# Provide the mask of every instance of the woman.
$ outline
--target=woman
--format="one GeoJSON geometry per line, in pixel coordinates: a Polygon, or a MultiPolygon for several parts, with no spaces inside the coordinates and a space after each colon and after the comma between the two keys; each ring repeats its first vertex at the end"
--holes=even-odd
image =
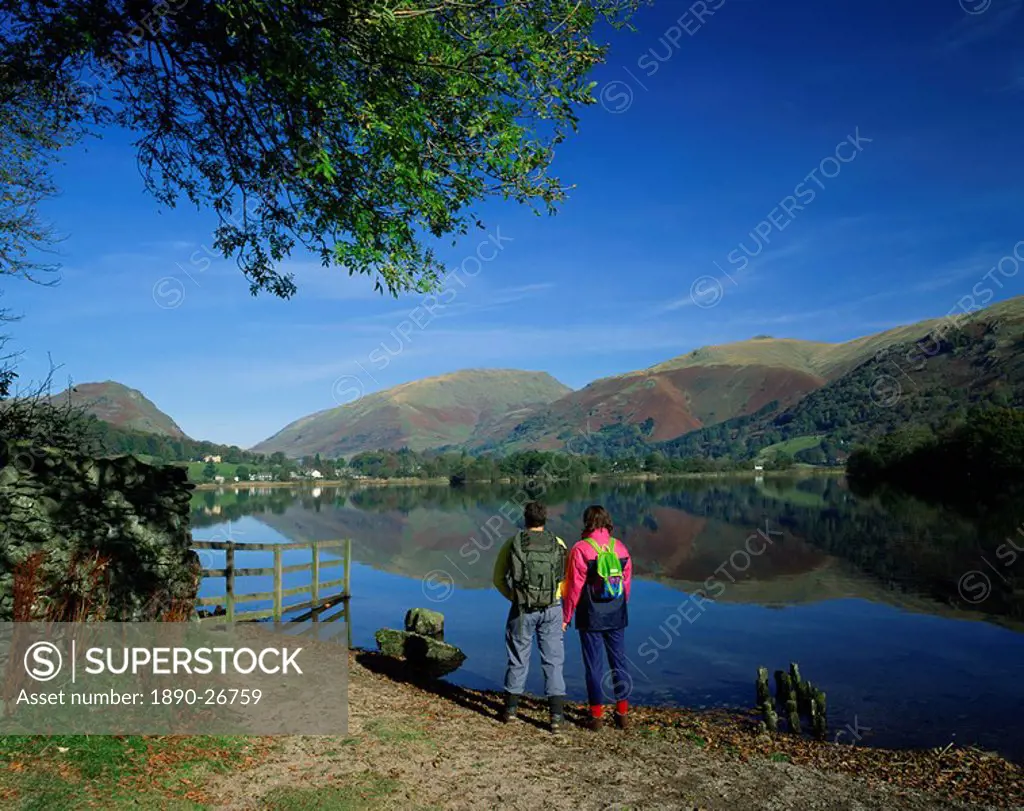
{"type": "Polygon", "coordinates": [[[583,652],[590,714],[587,723],[588,728],[596,731],[603,726],[604,705],[611,697],[615,699],[614,721],[617,727],[624,730],[627,726],[628,698],[631,682],[628,671],[623,632],[628,623],[628,602],[630,593],[632,564],[629,554],[622,542],[612,537],[613,523],[610,515],[602,506],[594,505],[584,510],[581,540],[573,546],[568,561],[563,596],[563,631],[567,628],[575,614],[583,652]],[[609,680],[603,660],[606,655],[611,671],[609,680]]]}

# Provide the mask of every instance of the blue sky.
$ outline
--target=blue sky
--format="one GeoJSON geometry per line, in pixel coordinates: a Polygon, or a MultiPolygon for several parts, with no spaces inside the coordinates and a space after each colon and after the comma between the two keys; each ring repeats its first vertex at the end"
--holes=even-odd
{"type": "MultiPolygon", "coordinates": [[[[1020,148],[1024,122],[1024,0],[877,0],[765,3],[748,0],[707,0],[704,4],[663,0],[639,14],[636,32],[612,32],[609,62],[595,74],[602,103],[583,111],[580,135],[559,148],[555,170],[576,186],[557,217],[537,216],[513,204],[489,204],[479,209],[488,230],[471,234],[443,255],[452,273],[442,303],[428,312],[419,293],[396,300],[372,292],[372,283],[296,256],[288,263],[301,289],[291,301],[251,295],[234,262],[207,258],[214,218],[190,208],[162,209],[144,193],[127,137],[114,132],[75,151],[55,175],[64,192],[45,211],[66,237],[60,246],[61,280],[54,288],[8,279],[3,303],[24,317],[11,330],[24,377],[40,377],[52,357],[59,384],[113,379],[141,390],[194,437],[249,446],[303,415],[406,381],[465,368],[495,367],[545,370],[575,388],[596,378],[648,366],[703,345],[739,340],[762,334],[836,342],[951,311],[1024,236],[1024,158],[1020,148]]],[[[1019,274],[991,283],[993,302],[1024,292],[1019,274]]]]}

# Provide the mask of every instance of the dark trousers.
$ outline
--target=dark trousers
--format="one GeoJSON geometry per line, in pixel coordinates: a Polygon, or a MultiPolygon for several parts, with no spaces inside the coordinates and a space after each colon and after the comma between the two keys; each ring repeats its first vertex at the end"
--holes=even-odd
{"type": "Polygon", "coordinates": [[[594,706],[627,699],[631,691],[632,681],[628,671],[628,662],[625,650],[624,629],[603,631],[580,631],[580,635],[589,705],[594,706]],[[604,658],[611,670],[606,670],[604,658]]]}

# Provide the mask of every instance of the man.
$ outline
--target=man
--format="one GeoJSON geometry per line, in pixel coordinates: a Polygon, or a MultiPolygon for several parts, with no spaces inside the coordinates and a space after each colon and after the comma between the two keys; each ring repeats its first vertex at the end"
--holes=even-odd
{"type": "Polygon", "coordinates": [[[506,623],[506,647],[508,663],[505,678],[505,707],[501,717],[506,723],[514,719],[527,681],[534,635],[537,639],[549,708],[552,731],[558,733],[564,722],[564,702],[566,691],[563,674],[564,656],[561,597],[562,585],[566,571],[567,548],[563,540],[545,529],[547,514],[545,506],[538,502],[528,502],[524,508],[524,530],[509,538],[499,550],[494,569],[494,585],[512,603],[506,623]]]}

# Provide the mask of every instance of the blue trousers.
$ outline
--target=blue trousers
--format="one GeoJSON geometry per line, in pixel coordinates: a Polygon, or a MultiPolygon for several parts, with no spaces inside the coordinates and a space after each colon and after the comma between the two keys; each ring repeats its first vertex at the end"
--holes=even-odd
{"type": "Polygon", "coordinates": [[[581,644],[585,669],[585,676],[589,705],[595,706],[627,699],[631,693],[632,683],[628,668],[628,662],[625,650],[624,629],[603,631],[580,631],[581,644]],[[605,669],[605,657],[610,670],[605,669]]]}
{"type": "Polygon", "coordinates": [[[566,688],[563,675],[564,657],[564,644],[562,626],[562,607],[559,603],[541,611],[522,614],[513,606],[510,610],[506,624],[506,649],[508,662],[504,684],[506,692],[520,696],[525,690],[534,638],[537,639],[545,685],[545,696],[566,696],[566,688]]]}

